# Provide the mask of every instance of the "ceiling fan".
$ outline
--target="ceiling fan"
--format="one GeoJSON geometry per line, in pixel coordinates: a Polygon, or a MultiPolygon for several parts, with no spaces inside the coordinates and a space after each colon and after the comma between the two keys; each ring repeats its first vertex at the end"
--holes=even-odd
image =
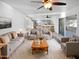
{"type": "Polygon", "coordinates": [[[47,18],[52,18],[47,15],[46,16],[46,17],[47,18]]]}
{"type": "Polygon", "coordinates": [[[52,0],[44,0],[40,1],[32,1],[30,2],[37,3],[43,3],[43,5],[36,9],[40,9],[44,7],[49,10],[52,11],[52,6],[54,5],[63,6],[67,4],[63,2],[55,2],[52,0]]]}

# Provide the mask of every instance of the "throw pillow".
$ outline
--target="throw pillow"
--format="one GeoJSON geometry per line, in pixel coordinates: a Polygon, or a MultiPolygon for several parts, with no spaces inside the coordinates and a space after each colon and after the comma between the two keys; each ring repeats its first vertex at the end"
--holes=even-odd
{"type": "Polygon", "coordinates": [[[12,39],[16,39],[18,37],[16,32],[11,32],[12,38],[12,39]]]}
{"type": "Polygon", "coordinates": [[[2,37],[1,35],[0,40],[2,40],[2,42],[6,44],[10,42],[9,36],[7,35],[3,36],[2,37]]]}

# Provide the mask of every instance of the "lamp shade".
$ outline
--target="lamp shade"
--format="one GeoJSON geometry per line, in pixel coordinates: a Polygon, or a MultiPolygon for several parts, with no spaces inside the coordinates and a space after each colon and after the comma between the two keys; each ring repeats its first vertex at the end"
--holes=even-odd
{"type": "Polygon", "coordinates": [[[50,2],[46,2],[45,4],[44,2],[44,6],[47,10],[48,9],[52,7],[52,3],[50,2]]]}

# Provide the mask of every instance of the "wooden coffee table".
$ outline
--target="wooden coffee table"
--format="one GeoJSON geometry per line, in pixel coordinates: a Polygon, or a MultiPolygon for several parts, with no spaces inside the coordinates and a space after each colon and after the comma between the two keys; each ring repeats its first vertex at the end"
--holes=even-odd
{"type": "Polygon", "coordinates": [[[35,45],[35,41],[33,39],[32,46],[32,55],[35,51],[39,51],[46,52],[48,55],[48,45],[46,40],[40,41],[40,45],[38,46],[35,45]]]}

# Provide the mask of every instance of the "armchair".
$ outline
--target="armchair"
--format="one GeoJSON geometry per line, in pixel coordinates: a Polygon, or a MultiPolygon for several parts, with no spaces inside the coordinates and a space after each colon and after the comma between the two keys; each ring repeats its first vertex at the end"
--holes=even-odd
{"type": "Polygon", "coordinates": [[[73,41],[70,39],[66,39],[61,42],[61,47],[63,51],[67,57],[70,56],[79,56],[79,41],[73,41]]]}

